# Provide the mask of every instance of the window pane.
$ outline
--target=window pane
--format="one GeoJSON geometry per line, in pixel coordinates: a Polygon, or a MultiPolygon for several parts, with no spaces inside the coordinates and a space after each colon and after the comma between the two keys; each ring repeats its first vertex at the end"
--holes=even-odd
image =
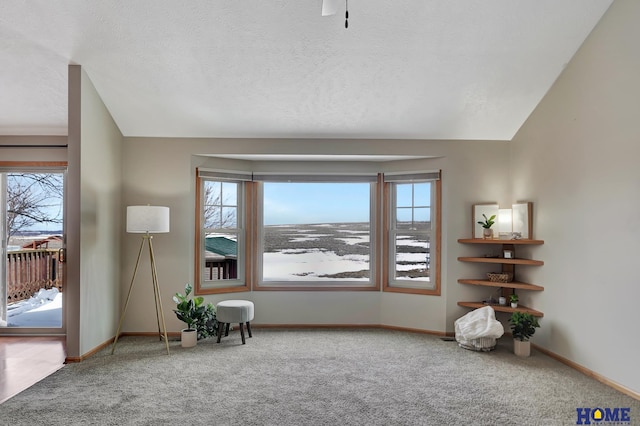
{"type": "Polygon", "coordinates": [[[224,228],[233,229],[237,229],[237,207],[227,207],[223,206],[221,210],[222,213],[221,218],[221,222],[219,228],[226,229],[224,228]]]}
{"type": "Polygon", "coordinates": [[[238,279],[238,237],[237,233],[216,233],[205,236],[205,252],[204,261],[205,263],[202,278],[204,282],[210,281],[234,279],[238,279]]]}
{"type": "Polygon", "coordinates": [[[370,239],[371,183],[273,183],[265,182],[263,186],[263,249],[262,282],[306,282],[357,281],[367,283],[371,281],[370,262],[371,243],[370,239]]]}
{"type": "Polygon", "coordinates": [[[238,227],[237,220],[238,194],[238,183],[232,182],[207,181],[204,181],[204,227],[210,229],[235,229],[238,227]]]}
{"type": "Polygon", "coordinates": [[[396,184],[396,205],[399,207],[409,207],[413,206],[412,198],[413,186],[412,184],[396,184]]]}
{"type": "Polygon", "coordinates": [[[431,194],[431,182],[425,182],[423,183],[417,183],[413,184],[414,188],[414,206],[418,206],[425,207],[430,206],[431,194]]]}
{"type": "Polygon", "coordinates": [[[222,182],[222,190],[223,198],[222,196],[223,205],[228,205],[237,206],[238,192],[238,183],[232,182],[222,182]]]}
{"type": "Polygon", "coordinates": [[[396,229],[418,229],[426,227],[430,227],[431,216],[430,205],[430,197],[431,183],[418,183],[396,184],[395,191],[396,196],[395,200],[396,210],[396,229]]]}
{"type": "Polygon", "coordinates": [[[396,228],[400,230],[401,229],[424,230],[423,231],[430,229],[431,225],[430,212],[431,208],[418,208],[414,209],[404,208],[398,208],[396,216],[396,228]]]}
{"type": "Polygon", "coordinates": [[[429,280],[430,257],[429,246],[429,237],[425,235],[407,234],[398,233],[396,237],[395,242],[395,269],[396,273],[395,278],[399,280],[429,280]]]}

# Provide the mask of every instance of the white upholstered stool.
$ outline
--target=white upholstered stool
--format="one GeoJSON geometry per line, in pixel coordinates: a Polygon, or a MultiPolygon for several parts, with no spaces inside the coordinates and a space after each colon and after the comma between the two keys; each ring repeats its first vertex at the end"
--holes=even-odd
{"type": "Polygon", "coordinates": [[[243,324],[246,324],[249,337],[252,337],[250,322],[254,317],[254,306],[253,302],[244,300],[226,300],[218,303],[216,307],[216,318],[218,322],[218,336],[217,343],[220,343],[223,328],[225,325],[225,336],[228,336],[229,326],[232,323],[238,323],[241,332],[242,344],[245,344],[245,338],[243,324]]]}

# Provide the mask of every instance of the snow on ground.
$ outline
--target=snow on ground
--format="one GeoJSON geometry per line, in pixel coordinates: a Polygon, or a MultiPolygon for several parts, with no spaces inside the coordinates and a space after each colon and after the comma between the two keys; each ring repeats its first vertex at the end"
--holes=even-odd
{"type": "MultiPolygon", "coordinates": [[[[328,252],[317,249],[312,250],[304,249],[294,249],[275,253],[263,253],[263,272],[265,281],[316,281],[333,279],[319,277],[320,273],[325,274],[334,274],[349,271],[357,271],[368,268],[368,256],[355,255],[339,256],[334,252],[328,252]]],[[[359,278],[354,280],[366,280],[366,278],[359,278]]]]}
{"type": "Polygon", "coordinates": [[[0,324],[1,326],[18,327],[51,327],[58,328],[62,327],[62,295],[55,287],[49,290],[41,289],[33,296],[29,299],[14,303],[7,306],[7,324],[0,324]]]}
{"type": "Polygon", "coordinates": [[[341,238],[337,238],[335,239],[343,242],[348,245],[352,245],[369,243],[369,237],[370,236],[366,235],[365,236],[355,237],[341,238]]]}

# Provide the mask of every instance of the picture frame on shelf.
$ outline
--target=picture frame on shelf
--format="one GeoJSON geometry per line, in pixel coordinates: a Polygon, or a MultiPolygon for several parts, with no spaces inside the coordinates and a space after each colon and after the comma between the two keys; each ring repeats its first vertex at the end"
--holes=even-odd
{"type": "Polygon", "coordinates": [[[472,238],[483,238],[483,227],[477,222],[481,222],[485,220],[483,214],[488,218],[493,215],[498,216],[499,209],[499,205],[496,203],[488,203],[484,204],[474,204],[472,207],[472,238]]]}
{"type": "Polygon", "coordinates": [[[509,249],[505,249],[504,251],[503,249],[503,258],[506,259],[511,259],[515,258],[514,253],[514,251],[509,249]]]}
{"type": "Polygon", "coordinates": [[[512,205],[513,219],[513,233],[520,233],[522,239],[533,239],[532,212],[533,206],[533,202],[520,202],[512,205]]]}

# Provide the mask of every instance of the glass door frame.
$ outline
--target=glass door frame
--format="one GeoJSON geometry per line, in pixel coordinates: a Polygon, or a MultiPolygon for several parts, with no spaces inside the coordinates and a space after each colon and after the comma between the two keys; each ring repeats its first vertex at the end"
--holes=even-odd
{"type": "MultiPolygon", "coordinates": [[[[0,269],[2,283],[0,283],[0,288],[3,292],[0,295],[3,299],[2,303],[6,305],[7,293],[7,267],[6,269],[7,243],[5,237],[7,231],[6,228],[6,181],[5,174],[11,172],[52,173],[61,173],[63,180],[63,196],[62,205],[63,211],[62,234],[62,252],[66,257],[67,223],[66,215],[67,205],[67,189],[68,167],[67,162],[32,162],[28,161],[22,162],[4,162],[0,161],[0,173],[3,174],[0,185],[2,192],[0,196],[2,214],[0,212],[2,241],[0,252],[3,260],[0,269]]],[[[67,304],[65,299],[64,290],[68,289],[67,284],[66,261],[62,261],[62,291],[61,327],[0,327],[0,336],[15,335],[65,335],[67,327],[66,324],[66,318],[67,304]]]]}

